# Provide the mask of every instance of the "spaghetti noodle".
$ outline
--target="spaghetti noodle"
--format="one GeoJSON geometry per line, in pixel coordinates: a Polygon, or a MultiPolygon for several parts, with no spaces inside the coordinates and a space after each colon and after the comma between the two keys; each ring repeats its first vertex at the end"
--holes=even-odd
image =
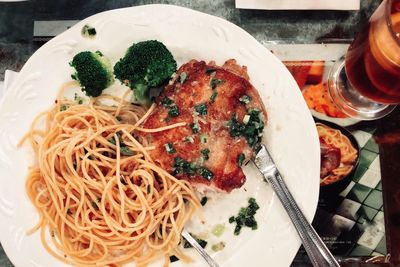
{"type": "Polygon", "coordinates": [[[340,166],[332,170],[330,174],[321,179],[320,183],[323,185],[334,183],[335,181],[339,180],[348,174],[352,170],[354,166],[354,162],[356,161],[358,152],[354,147],[349,139],[338,130],[332,128],[320,123],[316,123],[319,136],[324,140],[324,142],[337,148],[340,150],[340,166]]]}
{"type": "Polygon", "coordinates": [[[29,196],[40,215],[40,221],[32,231],[40,230],[41,241],[48,252],[63,262],[77,266],[118,266],[133,261],[139,266],[144,266],[156,259],[165,258],[164,266],[168,266],[170,256],[174,255],[185,261],[191,260],[179,250],[180,234],[185,224],[200,204],[189,182],[177,179],[156,165],[148,154],[152,148],[139,133],[147,131],[162,131],[166,129],[142,129],[140,125],[152,111],[140,106],[134,105],[120,98],[104,95],[93,99],[87,104],[78,104],[74,101],[58,98],[55,105],[47,112],[41,114],[34,121],[29,132],[22,142],[29,140],[37,157],[37,166],[30,169],[26,187],[29,196]],[[38,126],[45,119],[44,131],[38,126]],[[105,105],[104,101],[110,101],[115,105],[105,105]],[[46,234],[49,229],[52,243],[46,234]]]}

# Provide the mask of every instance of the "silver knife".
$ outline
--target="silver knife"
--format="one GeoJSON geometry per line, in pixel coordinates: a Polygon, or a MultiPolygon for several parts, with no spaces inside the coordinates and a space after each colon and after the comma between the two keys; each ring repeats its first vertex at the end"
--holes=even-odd
{"type": "Polygon", "coordinates": [[[315,230],[307,220],[295,201],[293,197],[289,191],[265,145],[260,145],[259,150],[254,159],[255,164],[263,176],[265,180],[269,182],[277,195],[290,218],[298,233],[305,249],[314,267],[315,266],[336,266],[341,267],[318,235],[315,230]]]}

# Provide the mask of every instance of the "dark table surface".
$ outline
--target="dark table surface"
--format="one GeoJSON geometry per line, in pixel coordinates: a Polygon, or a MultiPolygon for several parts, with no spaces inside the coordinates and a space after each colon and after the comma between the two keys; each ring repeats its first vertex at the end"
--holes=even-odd
{"type": "MultiPolygon", "coordinates": [[[[288,44],[309,44],[325,42],[345,43],[351,40],[379,4],[379,0],[361,0],[361,9],[356,11],[283,11],[250,10],[236,9],[234,0],[199,0],[195,1],[187,0],[167,0],[161,1],[139,0],[89,0],[85,1],[71,0],[60,0],[56,1],[40,0],[17,2],[4,2],[0,2],[0,81],[4,79],[4,70],[9,69],[18,71],[26,61],[43,43],[33,35],[35,21],[59,20],[79,20],[96,13],[110,9],[155,3],[172,4],[187,7],[224,18],[240,26],[250,33],[260,42],[265,45],[277,43],[288,44]]],[[[380,144],[380,154],[386,226],[386,235],[387,249],[391,256],[392,265],[400,265],[400,192],[398,182],[400,170],[400,144],[380,144]]],[[[382,136],[394,133],[400,133],[400,111],[398,109],[387,117],[372,123],[378,128],[377,135],[382,136]]],[[[0,266],[13,266],[0,246],[0,266]]]]}

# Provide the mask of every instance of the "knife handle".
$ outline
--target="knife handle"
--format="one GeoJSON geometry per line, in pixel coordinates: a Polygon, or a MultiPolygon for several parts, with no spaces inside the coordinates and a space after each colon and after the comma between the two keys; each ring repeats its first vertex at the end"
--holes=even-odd
{"type": "Polygon", "coordinates": [[[302,241],[304,247],[314,267],[315,266],[340,266],[339,264],[325,245],[310,223],[309,223],[300,209],[294,199],[276,168],[270,170],[270,173],[263,173],[264,177],[271,185],[283,205],[294,225],[302,241]]]}

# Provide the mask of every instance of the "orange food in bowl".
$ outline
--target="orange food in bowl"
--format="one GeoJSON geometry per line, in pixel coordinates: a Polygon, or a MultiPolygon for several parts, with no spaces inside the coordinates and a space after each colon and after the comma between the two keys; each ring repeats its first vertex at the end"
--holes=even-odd
{"type": "Polygon", "coordinates": [[[305,88],[302,92],[305,100],[309,108],[326,115],[331,117],[340,118],[347,118],[348,116],[339,110],[333,102],[328,92],[327,83],[320,83],[316,85],[311,85],[305,88]]]}

